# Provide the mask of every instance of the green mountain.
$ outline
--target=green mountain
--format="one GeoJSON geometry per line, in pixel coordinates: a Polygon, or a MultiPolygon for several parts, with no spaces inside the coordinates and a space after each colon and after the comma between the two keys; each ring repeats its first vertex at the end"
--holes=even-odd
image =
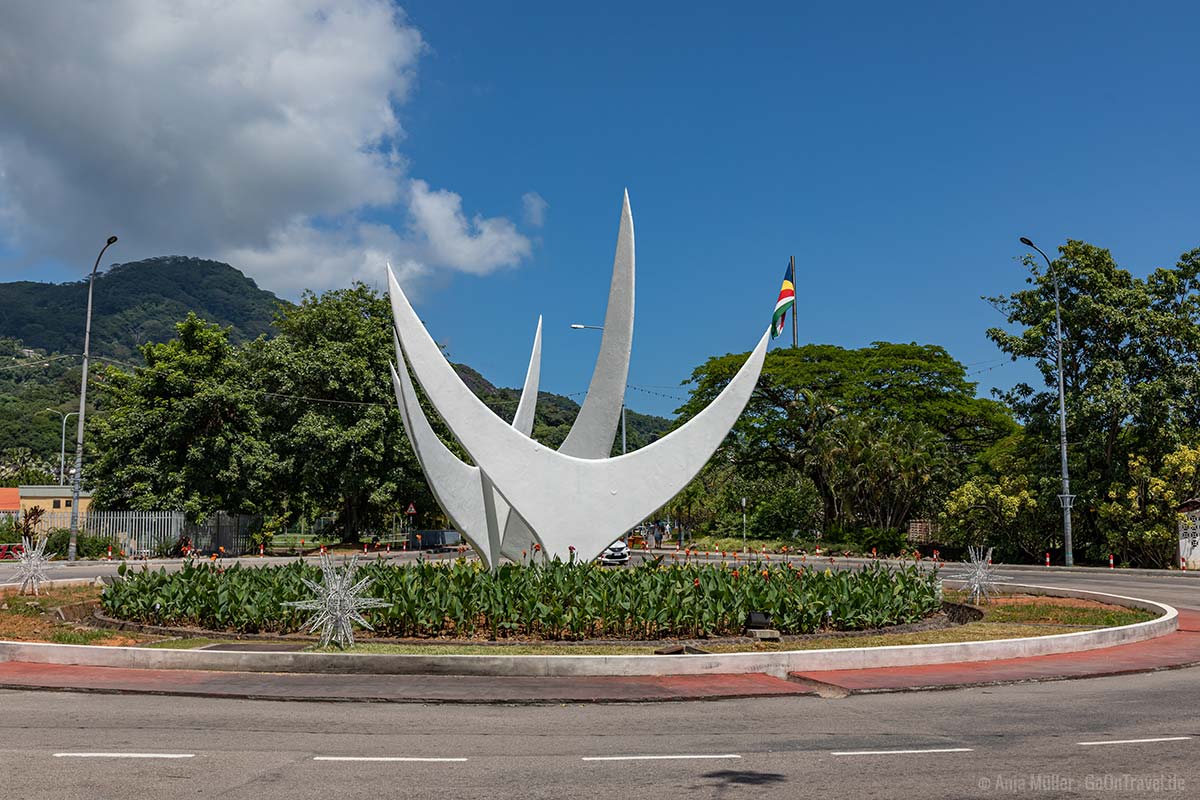
{"type": "MultiPolygon", "coordinates": [[[[539,392],[532,438],[550,447],[558,447],[564,440],[580,409],[580,404],[566,396],[545,392],[539,392]]],[[[454,363],[456,371],[465,384],[487,405],[505,420],[512,420],[519,402],[521,390],[514,388],[497,388],[470,366],[454,363]]],[[[671,421],[663,417],[639,413],[626,409],[626,434],[628,450],[634,450],[651,443],[670,430],[671,421]]],[[[614,456],[621,453],[620,431],[619,426],[613,449],[614,456]]]]}
{"type": "MultiPolygon", "coordinates": [[[[254,281],[230,265],[221,262],[178,256],[166,256],[115,265],[96,277],[90,352],[96,356],[124,360],[140,360],[137,347],[145,342],[169,340],[175,333],[174,325],[192,311],[206,320],[233,328],[233,341],[245,341],[270,332],[272,318],[281,300],[272,293],[259,288],[254,281]]],[[[0,336],[22,340],[24,347],[65,354],[82,353],[88,281],[83,281],[55,284],[25,281],[0,283],[0,336]]]]}

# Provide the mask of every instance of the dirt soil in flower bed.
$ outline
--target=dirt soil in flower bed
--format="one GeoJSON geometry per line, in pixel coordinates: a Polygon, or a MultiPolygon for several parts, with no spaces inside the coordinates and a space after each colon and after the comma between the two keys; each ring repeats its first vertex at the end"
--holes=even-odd
{"type": "Polygon", "coordinates": [[[110,646],[127,646],[143,644],[156,638],[139,633],[97,629],[88,625],[70,621],[74,617],[89,618],[81,611],[98,604],[101,588],[96,586],[67,586],[44,590],[39,596],[19,595],[11,590],[0,595],[0,640],[43,642],[63,644],[88,644],[110,646]]]}

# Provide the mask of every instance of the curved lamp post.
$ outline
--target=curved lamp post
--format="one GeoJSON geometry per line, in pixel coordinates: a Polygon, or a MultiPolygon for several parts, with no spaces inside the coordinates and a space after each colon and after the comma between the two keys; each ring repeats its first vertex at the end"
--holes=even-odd
{"type": "MultiPolygon", "coordinates": [[[[622,454],[627,454],[626,423],[626,409],[624,403],[622,403],[621,414],[621,420],[622,454]]],[[[604,331],[604,326],[587,325],[578,323],[571,323],[570,328],[576,330],[595,330],[604,331]]]]}
{"type": "Polygon", "coordinates": [[[1072,516],[1071,512],[1074,496],[1070,492],[1067,447],[1067,433],[1063,360],[1063,338],[1060,305],[1060,280],[1048,256],[1027,237],[1021,237],[1020,242],[1038,252],[1046,262],[1054,281],[1056,320],[1057,361],[1062,492],[1059,497],[1063,510],[1064,558],[1066,566],[1073,566],[1072,527],[1072,516]]]}
{"type": "Polygon", "coordinates": [[[62,486],[65,482],[65,433],[67,420],[70,416],[77,415],[79,412],[63,412],[57,409],[49,408],[44,410],[51,413],[59,414],[62,418],[61,425],[60,464],[59,485],[62,486]]]}
{"type": "Polygon", "coordinates": [[[75,456],[72,497],[72,508],[70,520],[70,531],[68,551],[68,561],[76,561],[79,521],[79,500],[81,488],[86,395],[87,390],[90,342],[90,331],[93,301],[94,282],[99,263],[106,250],[119,240],[117,236],[110,236],[96,258],[89,282],[82,367],[82,373],[75,456]]]}

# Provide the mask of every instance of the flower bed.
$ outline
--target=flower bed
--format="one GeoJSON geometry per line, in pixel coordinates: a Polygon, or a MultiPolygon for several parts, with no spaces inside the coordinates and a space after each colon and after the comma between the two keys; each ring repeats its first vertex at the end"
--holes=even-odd
{"type": "MultiPolygon", "coordinates": [[[[376,562],[360,568],[359,577],[374,581],[364,595],[385,599],[391,606],[363,612],[380,637],[420,637],[572,639],[652,639],[734,635],[740,633],[751,610],[769,613],[773,626],[785,634],[803,634],[823,630],[861,630],[914,622],[940,610],[939,580],[912,567],[867,566],[855,571],[820,571],[767,562],[743,565],[650,563],[631,569],[605,569],[589,563],[555,561],[527,566],[506,565],[491,574],[477,563],[461,560],[453,562],[419,562],[405,566],[376,562]]],[[[300,629],[308,615],[281,604],[310,596],[301,579],[320,580],[317,567],[297,562],[282,566],[255,568],[188,565],[176,573],[122,570],[123,580],[105,589],[101,603],[107,616],[151,625],[192,626],[216,631],[293,633],[300,629]]]]}

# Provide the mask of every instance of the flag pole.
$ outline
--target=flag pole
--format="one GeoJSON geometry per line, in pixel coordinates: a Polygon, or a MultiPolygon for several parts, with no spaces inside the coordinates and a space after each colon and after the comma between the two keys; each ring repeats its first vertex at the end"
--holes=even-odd
{"type": "Polygon", "coordinates": [[[790,257],[790,268],[793,285],[794,296],[793,297],[793,321],[792,325],[793,331],[793,348],[798,348],[798,327],[797,316],[798,284],[795,272],[795,260],[794,255],[790,257]]]}

